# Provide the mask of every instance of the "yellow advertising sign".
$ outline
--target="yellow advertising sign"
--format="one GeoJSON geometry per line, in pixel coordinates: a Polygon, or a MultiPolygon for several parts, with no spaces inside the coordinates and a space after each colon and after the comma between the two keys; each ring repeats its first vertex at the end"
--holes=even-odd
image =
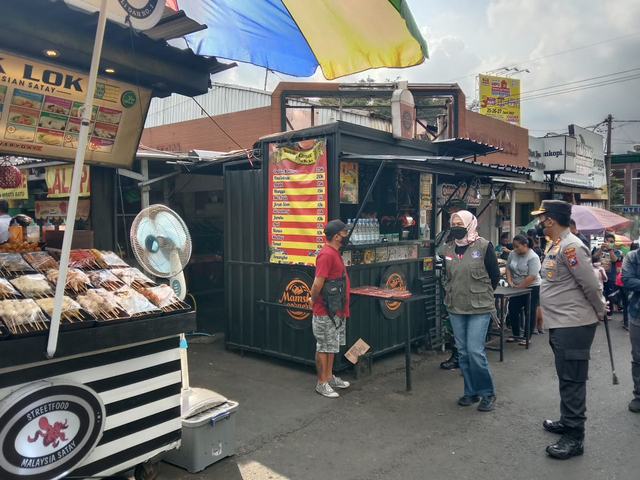
{"type": "MultiPolygon", "coordinates": [[[[73,165],[59,165],[61,166],[45,167],[45,174],[48,191],[47,198],[64,198],[69,197],[69,193],[71,189],[71,183],[73,171],[73,165]]],[[[90,167],[86,165],[83,168],[79,196],[84,197],[90,196],[90,167]]]]}
{"type": "Polygon", "coordinates": [[[28,197],[27,182],[28,170],[20,170],[22,177],[21,183],[19,187],[15,188],[7,189],[0,188],[0,197],[6,200],[18,200],[27,199],[28,197]]]}
{"type": "Polygon", "coordinates": [[[487,116],[501,120],[508,123],[520,126],[520,79],[484,75],[479,75],[479,83],[480,113],[487,116]]]}

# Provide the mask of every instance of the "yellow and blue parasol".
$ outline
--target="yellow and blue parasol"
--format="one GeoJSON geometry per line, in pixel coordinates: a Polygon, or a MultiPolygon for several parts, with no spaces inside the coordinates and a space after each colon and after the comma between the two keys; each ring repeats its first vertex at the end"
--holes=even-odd
{"type": "Polygon", "coordinates": [[[420,64],[428,57],[427,43],[422,36],[405,0],[166,0],[170,8],[183,10],[187,16],[200,23],[207,25],[207,29],[184,36],[188,46],[197,54],[245,62],[297,77],[312,76],[319,65],[326,79],[332,79],[374,68],[385,67],[408,67],[420,64]]]}

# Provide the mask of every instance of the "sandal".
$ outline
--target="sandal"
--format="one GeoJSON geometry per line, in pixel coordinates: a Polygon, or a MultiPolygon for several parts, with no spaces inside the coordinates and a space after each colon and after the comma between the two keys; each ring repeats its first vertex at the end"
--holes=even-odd
{"type": "MultiPolygon", "coordinates": [[[[521,340],[519,343],[520,346],[526,346],[527,344],[526,340],[521,340]]],[[[529,344],[531,344],[531,341],[529,341],[529,344]]]]}
{"type": "Polygon", "coordinates": [[[512,337],[510,337],[505,340],[508,343],[514,343],[515,341],[516,340],[512,337]]]}

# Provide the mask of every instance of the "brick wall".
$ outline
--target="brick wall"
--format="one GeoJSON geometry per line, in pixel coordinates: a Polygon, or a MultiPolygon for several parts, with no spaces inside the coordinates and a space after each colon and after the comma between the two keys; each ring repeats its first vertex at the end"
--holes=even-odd
{"type": "Polygon", "coordinates": [[[213,117],[224,132],[207,117],[199,119],[148,128],[144,130],[140,142],[145,146],[161,150],[178,151],[186,152],[195,149],[218,151],[229,151],[252,147],[259,137],[276,132],[272,127],[272,107],[262,107],[250,110],[221,115],[213,117]]]}

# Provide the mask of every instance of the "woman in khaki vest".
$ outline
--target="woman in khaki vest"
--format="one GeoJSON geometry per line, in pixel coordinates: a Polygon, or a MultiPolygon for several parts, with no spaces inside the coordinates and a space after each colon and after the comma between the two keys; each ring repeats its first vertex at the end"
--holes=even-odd
{"type": "Polygon", "coordinates": [[[500,272],[493,245],[477,234],[477,218],[465,209],[452,215],[450,232],[453,240],[444,247],[444,277],[445,303],[454,332],[455,339],[459,352],[459,363],[464,379],[464,395],[457,400],[460,405],[469,406],[479,401],[478,410],[485,412],[493,410],[496,397],[492,378],[485,352],[485,343],[491,315],[495,311],[494,292],[500,278],[500,272]]]}

